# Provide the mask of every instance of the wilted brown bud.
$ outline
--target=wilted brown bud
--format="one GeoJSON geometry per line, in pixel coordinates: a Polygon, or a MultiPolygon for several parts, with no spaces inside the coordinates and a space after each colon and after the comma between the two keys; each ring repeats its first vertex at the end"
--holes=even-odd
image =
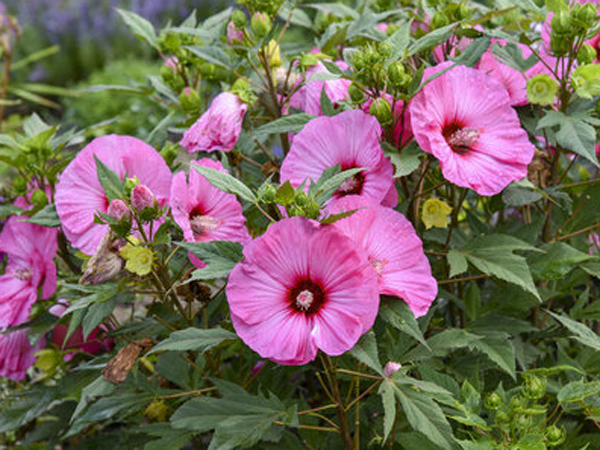
{"type": "Polygon", "coordinates": [[[552,165],[549,157],[546,153],[536,149],[533,160],[528,167],[528,180],[538,187],[544,189],[550,184],[551,168],[552,165]]]}
{"type": "Polygon", "coordinates": [[[104,378],[114,384],[120,384],[124,382],[135,363],[139,355],[142,351],[146,351],[153,346],[151,339],[146,338],[131,343],[120,349],[118,353],[110,360],[102,371],[104,378]]]}
{"type": "Polygon", "coordinates": [[[119,253],[118,249],[123,243],[122,239],[115,238],[113,233],[110,230],[104,237],[93,256],[91,257],[86,266],[85,271],[78,283],[85,285],[94,284],[100,284],[116,277],[123,269],[124,262],[119,253]]]}

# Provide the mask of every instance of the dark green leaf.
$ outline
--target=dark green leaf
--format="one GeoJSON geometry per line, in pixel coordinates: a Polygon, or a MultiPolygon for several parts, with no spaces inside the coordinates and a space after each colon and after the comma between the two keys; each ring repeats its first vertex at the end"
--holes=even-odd
{"type": "Polygon", "coordinates": [[[94,158],[96,162],[97,174],[98,179],[104,190],[109,202],[115,199],[119,199],[124,198],[124,184],[120,179],[118,175],[110,169],[94,154],[94,158]]]}
{"type": "Polygon", "coordinates": [[[316,117],[312,115],[303,113],[299,113],[283,117],[265,124],[255,130],[255,134],[259,135],[262,134],[298,133],[307,123],[316,117]]]}
{"type": "Polygon", "coordinates": [[[257,203],[257,197],[253,191],[241,181],[231,175],[212,168],[192,164],[191,167],[202,175],[214,186],[223,191],[237,195],[243,199],[253,203],[257,203]]]}
{"type": "Polygon", "coordinates": [[[221,328],[204,329],[194,328],[188,328],[184,330],[175,331],[165,340],[156,345],[148,354],[155,353],[161,351],[184,351],[193,350],[202,353],[209,349],[218,345],[225,340],[236,339],[237,335],[221,328]]]}
{"type": "Polygon", "coordinates": [[[130,11],[123,10],[119,8],[116,8],[117,11],[131,30],[135,36],[145,41],[155,49],[160,51],[160,49],[153,25],[146,19],[130,11]]]}
{"type": "Polygon", "coordinates": [[[47,227],[60,227],[61,223],[55,208],[54,204],[49,204],[29,218],[27,219],[23,219],[23,221],[47,227]]]}

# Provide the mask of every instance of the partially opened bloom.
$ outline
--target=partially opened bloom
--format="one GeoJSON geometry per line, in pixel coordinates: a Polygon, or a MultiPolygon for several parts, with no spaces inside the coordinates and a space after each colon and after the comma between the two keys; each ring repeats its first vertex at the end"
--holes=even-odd
{"type": "Polygon", "coordinates": [[[337,199],[346,195],[360,195],[371,199],[376,202],[383,202],[393,186],[393,168],[391,163],[384,155],[379,142],[381,131],[379,124],[375,118],[359,110],[344,111],[333,117],[320,117],[312,120],[295,136],[292,146],[281,167],[281,182],[289,181],[295,188],[308,179],[307,186],[317,181],[325,169],[338,164],[345,170],[356,168],[367,169],[345,181],[334,195],[337,199]]]}
{"type": "MultiPolygon", "coordinates": [[[[456,185],[470,188],[482,195],[489,196],[501,192],[509,183],[527,177],[527,166],[533,158],[535,147],[531,144],[525,131],[521,126],[506,89],[496,80],[482,71],[458,65],[429,83],[415,96],[410,105],[411,121],[415,138],[423,150],[434,155],[438,159],[444,177],[456,185]]],[[[445,63],[425,71],[424,79],[452,64],[445,63]]]]}
{"type": "Polygon", "coordinates": [[[323,226],[306,218],[296,217],[275,223],[264,234],[247,245],[244,250],[245,259],[232,270],[227,287],[227,296],[235,329],[244,342],[263,357],[282,364],[304,364],[314,359],[319,349],[330,355],[339,355],[352,348],[359,338],[373,325],[378,309],[379,301],[377,277],[363,250],[335,227],[323,226]]]}
{"type": "Polygon", "coordinates": [[[95,139],[80,152],[64,171],[56,188],[56,207],[65,234],[72,245],[87,254],[93,254],[101,242],[108,229],[107,225],[95,223],[94,218],[97,212],[107,213],[109,205],[108,199],[98,178],[95,156],[122,179],[136,176],[141,184],[145,185],[153,194],[161,206],[169,199],[172,175],[165,161],[155,149],[138,139],[127,136],[110,135],[95,139]]]}
{"type": "MultiPolygon", "coordinates": [[[[223,192],[210,184],[206,178],[194,169],[194,165],[206,167],[226,172],[220,162],[206,158],[192,162],[187,181],[185,172],[178,172],[174,177],[172,186],[170,203],[174,220],[183,230],[185,240],[189,242],[202,242],[220,240],[240,242],[244,244],[251,239],[246,227],[242,207],[235,195],[223,192]]],[[[192,258],[193,262],[199,266],[197,259],[192,258]]]]}
{"type": "Polygon", "coordinates": [[[191,153],[200,151],[211,152],[219,150],[224,151],[229,151],[234,148],[240,135],[244,116],[247,110],[247,104],[241,101],[237,95],[229,92],[223,92],[214,99],[210,107],[185,133],[181,141],[181,145],[191,153]]]}
{"type": "Polygon", "coordinates": [[[42,340],[39,341],[35,347],[31,345],[28,338],[28,329],[22,329],[6,334],[0,334],[0,376],[8,378],[17,381],[21,381],[25,378],[27,370],[34,364],[37,358],[33,355],[42,347],[42,340]]]}
{"type": "Polygon", "coordinates": [[[390,208],[382,206],[357,196],[348,196],[334,203],[330,211],[335,213],[356,210],[351,216],[335,222],[334,226],[344,233],[364,249],[371,264],[377,273],[380,293],[398,297],[406,302],[417,318],[426,314],[437,294],[437,283],[431,272],[430,264],[424,253],[422,243],[409,221],[400,213],[390,208]]]}
{"type": "MultiPolygon", "coordinates": [[[[310,79],[320,73],[329,73],[321,61],[306,71],[306,83],[292,95],[290,99],[289,105],[293,108],[303,111],[309,114],[320,116],[322,115],[321,102],[321,96],[323,89],[334,107],[342,101],[349,98],[348,89],[351,83],[350,81],[345,79],[324,80],[310,79]]],[[[344,61],[336,61],[335,64],[342,70],[347,70],[349,66],[344,61]]]]}
{"type": "Polygon", "coordinates": [[[5,274],[0,277],[0,330],[10,326],[20,325],[28,319],[33,303],[37,300],[39,287],[43,298],[48,298],[53,294],[56,288],[56,268],[53,260],[57,251],[57,229],[40,226],[25,222],[19,222],[19,218],[13,217],[6,222],[0,235],[0,252],[8,255],[5,274]]]}

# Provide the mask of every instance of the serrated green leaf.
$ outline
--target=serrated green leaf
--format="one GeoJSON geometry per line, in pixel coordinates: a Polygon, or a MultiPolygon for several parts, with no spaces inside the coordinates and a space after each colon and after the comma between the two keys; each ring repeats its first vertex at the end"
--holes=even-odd
{"type": "Polygon", "coordinates": [[[420,158],[424,155],[423,151],[419,149],[417,145],[410,144],[407,148],[403,149],[399,154],[394,151],[389,151],[385,153],[390,159],[395,169],[394,178],[400,178],[409,175],[420,167],[420,158]]]}
{"type": "Polygon", "coordinates": [[[188,50],[192,53],[208,62],[226,69],[233,70],[233,65],[230,56],[222,49],[216,46],[185,46],[184,48],[188,50]]]}
{"type": "Polygon", "coordinates": [[[468,262],[466,258],[460,251],[453,249],[448,251],[447,257],[448,263],[450,267],[450,272],[449,274],[450,278],[463,273],[467,271],[468,267],[468,262]]]}
{"type": "Polygon", "coordinates": [[[194,164],[190,166],[202,175],[214,186],[222,191],[237,195],[243,199],[253,203],[258,201],[256,194],[251,189],[238,179],[227,173],[222,172],[219,170],[194,164]]]}
{"type": "Polygon", "coordinates": [[[265,124],[255,130],[255,134],[259,135],[266,134],[299,133],[308,122],[316,117],[312,115],[304,113],[297,113],[299,114],[294,114],[280,118],[265,124]]]}
{"type": "Polygon", "coordinates": [[[480,351],[507,373],[515,380],[516,379],[515,350],[511,340],[507,334],[498,332],[492,333],[482,334],[482,339],[479,339],[472,342],[473,347],[480,351]]]}
{"type": "Polygon", "coordinates": [[[379,391],[381,396],[384,412],[384,430],[383,443],[386,442],[392,429],[396,419],[396,399],[394,391],[393,382],[387,379],[383,381],[379,391]]]}
{"type": "Polygon", "coordinates": [[[378,373],[383,376],[383,369],[380,362],[375,335],[373,331],[370,331],[362,336],[355,346],[350,350],[350,354],[363,363],[378,373]]]}
{"type": "Polygon", "coordinates": [[[61,223],[59,218],[55,207],[53,204],[49,204],[29,218],[25,219],[25,217],[22,221],[31,223],[42,226],[49,227],[60,227],[61,223]]]}
{"type": "Polygon", "coordinates": [[[409,307],[404,301],[393,299],[387,301],[383,301],[381,304],[379,313],[381,318],[402,332],[405,333],[427,348],[429,347],[420,329],[414,314],[409,307]]]}
{"type": "Polygon", "coordinates": [[[557,314],[551,311],[548,311],[549,314],[572,333],[574,334],[573,338],[583,344],[597,351],[600,351],[600,337],[584,324],[577,322],[566,316],[557,314]]]}
{"type": "Polygon", "coordinates": [[[131,30],[135,36],[145,41],[158,51],[160,51],[160,49],[153,25],[146,19],[130,11],[127,11],[116,7],[116,10],[131,30]]]}
{"type": "Polygon", "coordinates": [[[557,399],[561,404],[570,403],[577,403],[590,396],[595,395],[600,393],[600,382],[594,382],[574,381],[562,387],[557,395],[557,399]]]}
{"type": "Polygon", "coordinates": [[[540,248],[546,253],[533,255],[530,261],[530,266],[532,271],[539,279],[548,280],[554,280],[561,279],[574,269],[584,262],[594,258],[593,256],[579,251],[564,242],[553,242],[555,243],[546,244],[540,248]]]}
{"type": "Polygon", "coordinates": [[[407,49],[410,42],[410,31],[412,20],[411,20],[400,23],[398,26],[398,29],[385,41],[390,47],[392,51],[392,55],[389,59],[392,61],[396,61],[402,58],[407,49]]]}
{"type": "Polygon", "coordinates": [[[116,173],[109,168],[94,154],[94,160],[95,158],[98,179],[103,188],[109,202],[115,199],[119,199],[124,198],[124,184],[116,173]]]}
{"type": "Polygon", "coordinates": [[[433,47],[448,39],[451,35],[454,29],[457,25],[456,22],[442,27],[428,33],[419,39],[414,42],[410,46],[408,50],[408,56],[413,55],[422,51],[433,47]]]}
{"type": "Polygon", "coordinates": [[[291,184],[289,180],[288,180],[280,186],[276,193],[275,201],[278,203],[285,206],[294,203],[295,191],[291,184]]]}
{"type": "Polygon", "coordinates": [[[204,329],[194,328],[188,328],[184,330],[175,331],[165,340],[156,345],[147,355],[162,351],[184,351],[193,350],[203,354],[207,350],[216,346],[225,340],[236,339],[237,335],[221,328],[204,329]]]}

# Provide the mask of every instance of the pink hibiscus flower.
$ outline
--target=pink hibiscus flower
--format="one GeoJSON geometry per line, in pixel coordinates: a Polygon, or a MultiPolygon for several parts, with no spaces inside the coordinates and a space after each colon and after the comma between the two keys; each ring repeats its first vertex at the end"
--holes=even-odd
{"type": "Polygon", "coordinates": [[[241,101],[237,95],[229,92],[223,92],[214,99],[209,109],[199,118],[197,122],[186,131],[180,143],[190,153],[201,151],[210,152],[219,150],[224,151],[229,151],[234,148],[240,135],[244,116],[247,110],[247,104],[241,101]]]}
{"type": "Polygon", "coordinates": [[[334,223],[335,226],[364,249],[372,266],[378,274],[379,288],[380,293],[399,297],[406,301],[416,317],[426,314],[437,294],[437,283],[431,272],[429,262],[423,251],[422,243],[409,221],[401,214],[392,209],[373,203],[367,199],[356,196],[348,196],[334,203],[331,209],[333,213],[358,209],[353,215],[334,223]]]}
{"type": "Polygon", "coordinates": [[[227,294],[233,323],[237,333],[258,354],[281,364],[297,365],[307,363],[315,358],[319,349],[330,355],[339,355],[352,348],[362,334],[371,328],[378,310],[379,300],[376,274],[363,251],[349,238],[333,227],[327,227],[305,218],[296,217],[275,223],[264,234],[247,245],[244,250],[245,259],[232,270],[227,287],[227,294]]]}
{"type": "MultiPolygon", "coordinates": [[[[423,150],[434,155],[439,161],[443,176],[456,185],[470,188],[482,195],[488,196],[500,193],[509,183],[527,177],[527,166],[532,160],[535,148],[530,142],[526,132],[522,129],[516,111],[510,106],[511,101],[506,89],[494,78],[478,70],[462,66],[457,66],[429,83],[415,96],[410,105],[411,121],[415,138],[423,150]]],[[[450,62],[425,70],[424,79],[449,66],[450,62]]]]}
{"type": "Polygon", "coordinates": [[[380,203],[390,194],[385,203],[393,207],[397,202],[397,192],[395,202],[391,190],[393,186],[393,168],[391,163],[384,155],[379,142],[381,131],[379,124],[375,118],[359,110],[344,111],[333,117],[321,117],[311,120],[295,137],[292,146],[281,167],[281,182],[289,181],[295,188],[308,179],[306,186],[318,180],[324,170],[339,163],[343,170],[354,168],[367,168],[345,182],[333,196],[337,198],[347,195],[361,195],[380,203]]]}
{"type": "Polygon", "coordinates": [[[28,319],[33,303],[37,300],[39,287],[43,298],[48,298],[53,294],[56,288],[56,268],[53,261],[57,251],[57,229],[39,226],[24,222],[19,222],[19,218],[13,217],[6,222],[0,235],[0,253],[8,254],[8,259],[5,274],[0,277],[0,330],[10,326],[20,325],[28,319]]]}
{"type": "MultiPolygon", "coordinates": [[[[334,107],[344,100],[349,99],[348,89],[351,83],[350,81],[345,79],[323,80],[310,80],[314,75],[320,73],[330,73],[320,61],[315,65],[306,71],[306,84],[296,91],[291,97],[289,103],[290,107],[318,116],[322,116],[321,101],[321,94],[324,88],[326,94],[331,101],[334,107]]],[[[335,64],[342,70],[347,70],[349,66],[344,61],[336,61],[335,64]]]]}
{"type": "Polygon", "coordinates": [[[108,229],[107,225],[94,223],[94,216],[97,212],[106,213],[109,205],[106,194],[98,179],[95,156],[122,179],[137,176],[141,184],[150,189],[160,204],[165,204],[170,194],[172,175],[162,156],[153,148],[135,137],[112,135],[95,139],[85,147],[65,169],[56,188],[56,208],[66,236],[73,246],[88,254],[93,254],[101,242],[108,229]]]}
{"type": "MultiPolygon", "coordinates": [[[[216,188],[192,167],[189,174],[189,181],[186,181],[186,174],[182,172],[177,173],[173,179],[170,202],[172,209],[173,218],[183,231],[185,240],[189,242],[202,242],[218,240],[222,240],[239,242],[244,244],[251,239],[246,227],[242,207],[235,195],[226,193],[216,188]]],[[[220,162],[205,158],[195,162],[191,164],[206,167],[226,172],[220,162]]],[[[201,268],[205,266],[197,258],[191,257],[193,263],[201,268]]]]}
{"type": "Polygon", "coordinates": [[[44,346],[41,339],[35,347],[31,345],[28,338],[28,329],[21,329],[4,335],[0,334],[0,376],[2,376],[17,381],[21,381],[25,378],[27,370],[34,364],[37,358],[33,355],[44,346]]]}

